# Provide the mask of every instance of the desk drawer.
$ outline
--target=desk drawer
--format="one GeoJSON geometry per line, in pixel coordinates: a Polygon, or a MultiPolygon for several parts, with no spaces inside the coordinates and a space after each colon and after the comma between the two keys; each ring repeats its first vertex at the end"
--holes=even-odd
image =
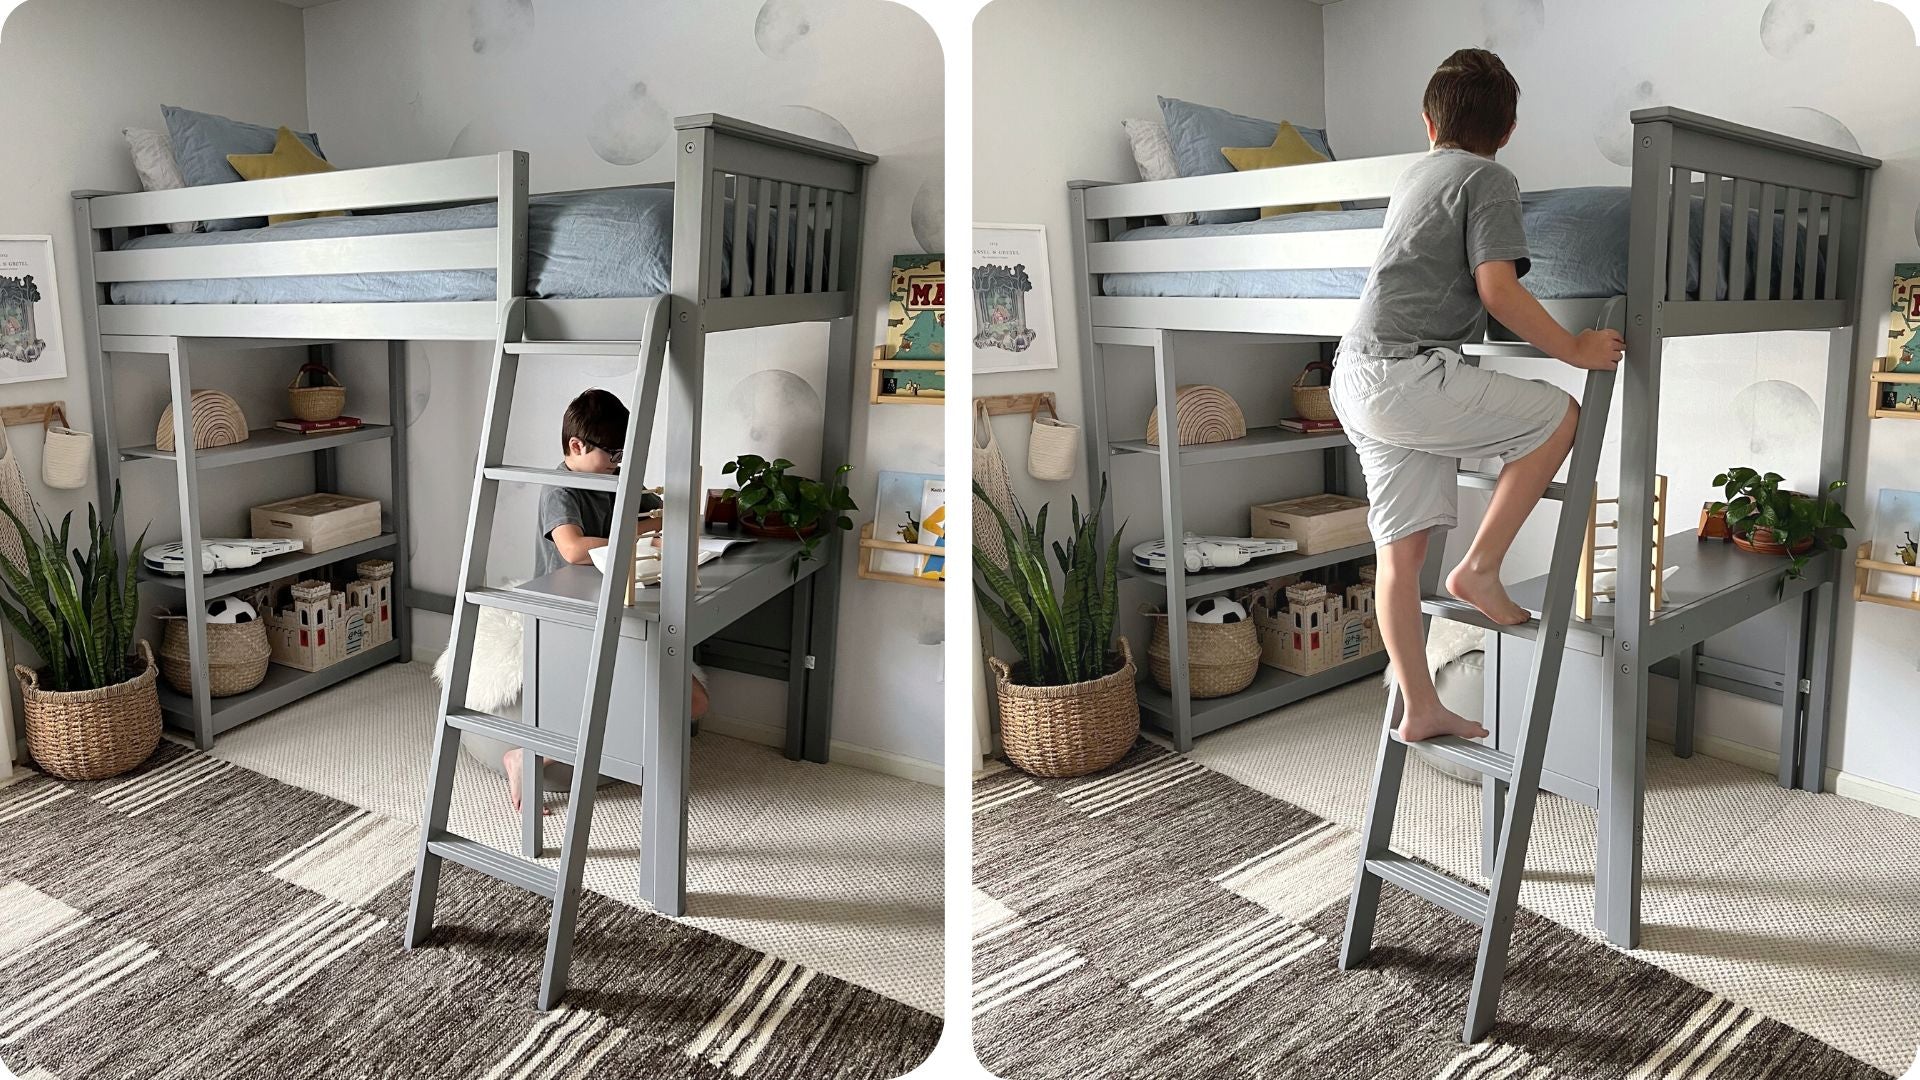
{"type": "MultiPolygon", "coordinates": [[[[535,668],[526,674],[531,686],[537,677],[537,724],[543,729],[577,735],[587,687],[587,662],[591,633],[585,629],[542,621],[530,635],[529,653],[534,653],[535,668]]],[[[603,757],[639,775],[644,747],[645,694],[651,682],[647,668],[649,650],[645,641],[622,636],[618,642],[603,745],[603,757]]],[[[604,768],[604,772],[615,773],[615,768],[604,768]]]]}

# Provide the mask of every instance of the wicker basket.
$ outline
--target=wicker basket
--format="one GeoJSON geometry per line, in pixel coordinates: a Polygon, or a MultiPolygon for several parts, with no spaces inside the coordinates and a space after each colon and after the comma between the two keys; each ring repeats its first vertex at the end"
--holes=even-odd
{"type": "MultiPolygon", "coordinates": [[[[1235,440],[1246,436],[1247,429],[1243,413],[1235,400],[1222,389],[1211,385],[1192,384],[1178,387],[1176,398],[1176,429],[1180,446],[1235,440]]],[[[1159,445],[1159,415],[1157,406],[1150,414],[1145,440],[1151,445],[1159,445]]]]}
{"type": "Polygon", "coordinates": [[[1027,686],[1015,681],[1025,668],[1011,667],[995,656],[987,659],[996,676],[1003,751],[1008,762],[1033,775],[1058,778],[1080,776],[1103,769],[1124,757],[1138,738],[1140,719],[1135,683],[1136,673],[1128,644],[1123,637],[1118,642],[1119,665],[1113,672],[1100,678],[1066,686],[1027,686]]]}
{"type": "Polygon", "coordinates": [[[1321,421],[1338,420],[1330,399],[1330,382],[1333,369],[1331,363],[1315,362],[1307,365],[1293,385],[1292,392],[1295,414],[1303,419],[1321,421]],[[1316,369],[1326,371],[1329,385],[1310,385],[1308,381],[1316,369]]]}
{"type": "MultiPolygon", "coordinates": [[[[1188,677],[1190,698],[1221,698],[1239,692],[1252,683],[1259,670],[1261,650],[1256,623],[1249,618],[1232,623],[1187,622],[1188,677]]],[[[1172,676],[1169,651],[1168,616],[1163,612],[1149,616],[1153,621],[1153,632],[1149,648],[1150,669],[1156,683],[1164,690],[1172,690],[1172,676]]]]}
{"type": "Polygon", "coordinates": [[[157,669],[150,646],[143,640],[136,645],[143,668],[140,674],[120,684],[92,690],[68,692],[40,690],[38,673],[24,665],[14,667],[22,691],[27,746],[32,757],[41,770],[60,779],[83,781],[100,780],[126,773],[148,759],[159,745],[162,723],[156,687],[157,669]]]}
{"type": "Polygon", "coordinates": [[[300,367],[288,389],[289,407],[296,419],[304,421],[326,421],[338,418],[345,407],[346,390],[331,370],[319,364],[309,363],[300,367]],[[301,386],[302,377],[310,373],[325,379],[308,386],[301,386]]]}
{"type": "MultiPolygon", "coordinates": [[[[264,619],[257,618],[245,623],[206,623],[209,688],[210,697],[226,697],[253,689],[263,682],[269,665],[270,649],[264,619]]],[[[169,685],[182,694],[193,693],[192,671],[186,618],[178,615],[166,615],[161,618],[165,625],[160,654],[162,671],[169,685]]]]}
{"type": "MultiPolygon", "coordinates": [[[[235,444],[247,440],[250,435],[246,418],[237,401],[231,396],[221,391],[208,389],[194,391],[191,396],[190,425],[194,440],[194,449],[199,450],[235,444]]],[[[174,448],[174,411],[171,402],[163,412],[156,429],[156,449],[170,453],[174,448]]]]}

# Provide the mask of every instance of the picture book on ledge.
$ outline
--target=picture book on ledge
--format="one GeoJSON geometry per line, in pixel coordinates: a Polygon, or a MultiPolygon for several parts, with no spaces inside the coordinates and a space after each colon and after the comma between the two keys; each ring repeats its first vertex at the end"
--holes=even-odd
{"type": "Polygon", "coordinates": [[[1894,268],[1888,350],[1885,354],[1890,372],[1920,373],[1920,340],[1916,340],[1920,325],[1920,263],[1897,263],[1894,268]]]}

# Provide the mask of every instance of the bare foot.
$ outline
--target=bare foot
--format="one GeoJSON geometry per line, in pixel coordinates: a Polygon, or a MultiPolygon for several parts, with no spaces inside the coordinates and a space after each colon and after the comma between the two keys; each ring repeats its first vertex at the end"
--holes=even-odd
{"type": "Polygon", "coordinates": [[[1397,730],[1402,740],[1409,743],[1422,741],[1442,735],[1454,735],[1470,739],[1485,738],[1489,733],[1483,726],[1458,715],[1436,704],[1431,711],[1416,712],[1409,710],[1404,716],[1397,730]]]}
{"type": "Polygon", "coordinates": [[[1452,571],[1447,580],[1447,589],[1452,596],[1473,606],[1493,621],[1502,625],[1519,625],[1530,621],[1531,614],[1511,600],[1495,572],[1473,572],[1462,563],[1452,571]]]}
{"type": "MultiPolygon", "coordinates": [[[[515,812],[522,810],[522,780],[524,773],[524,756],[526,752],[523,748],[512,748],[504,754],[502,760],[509,789],[510,801],[515,812]]],[[[543,804],[542,815],[551,813],[543,804]]]]}

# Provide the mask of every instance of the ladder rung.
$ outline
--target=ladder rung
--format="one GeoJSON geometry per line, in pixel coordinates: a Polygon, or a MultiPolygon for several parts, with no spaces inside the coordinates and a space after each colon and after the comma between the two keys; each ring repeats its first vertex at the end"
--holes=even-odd
{"type": "MultiPolygon", "coordinates": [[[[1444,735],[1423,741],[1406,744],[1417,752],[1425,752],[1430,756],[1473,769],[1483,774],[1509,783],[1513,779],[1515,763],[1511,755],[1489,746],[1453,735],[1444,735]]],[[[1397,732],[1392,736],[1398,741],[1402,741],[1397,732]]]]}
{"type": "Polygon", "coordinates": [[[431,854],[459,864],[494,879],[514,885],[549,899],[554,899],[558,893],[558,874],[554,869],[497,850],[472,840],[447,833],[429,842],[428,849],[431,854]]]}
{"type": "MultiPolygon", "coordinates": [[[[1493,490],[1497,484],[1499,473],[1468,470],[1461,470],[1458,474],[1459,483],[1461,487],[1483,490],[1493,490]]],[[[1543,497],[1555,500],[1564,500],[1566,485],[1557,481],[1549,483],[1543,497]]]]}
{"type": "Polygon", "coordinates": [[[490,480],[528,483],[581,490],[612,492],[617,490],[619,475],[577,472],[571,470],[510,466],[496,466],[484,469],[484,475],[490,480]]]}
{"type": "Polygon", "coordinates": [[[527,341],[506,343],[504,349],[508,354],[517,355],[617,356],[626,356],[638,360],[643,343],[635,341],[607,340],[582,340],[578,341],[527,341]]]}
{"type": "Polygon", "coordinates": [[[590,629],[597,625],[597,612],[592,605],[563,600],[547,595],[506,588],[490,588],[466,592],[466,600],[477,605],[521,612],[537,618],[590,629]]]}
{"type": "Polygon", "coordinates": [[[1389,852],[1366,860],[1366,869],[1381,879],[1423,898],[1471,922],[1484,925],[1488,906],[1488,897],[1486,893],[1416,861],[1393,852],[1389,852]]]}
{"type": "Polygon", "coordinates": [[[555,759],[571,765],[577,762],[578,748],[575,740],[546,729],[484,713],[464,712],[447,714],[447,724],[464,732],[471,732],[526,749],[541,757],[555,759]]]}
{"type": "Polygon", "coordinates": [[[1540,625],[1538,618],[1531,618],[1525,623],[1514,625],[1505,625],[1494,622],[1470,604],[1454,598],[1443,596],[1429,596],[1422,599],[1422,611],[1429,615],[1510,635],[1529,638],[1537,637],[1540,625]]]}

